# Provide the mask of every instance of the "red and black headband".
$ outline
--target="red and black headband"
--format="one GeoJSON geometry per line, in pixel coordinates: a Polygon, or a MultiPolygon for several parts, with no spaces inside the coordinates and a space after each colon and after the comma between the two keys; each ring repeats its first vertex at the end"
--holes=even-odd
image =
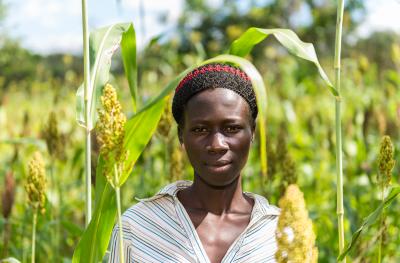
{"type": "Polygon", "coordinates": [[[252,88],[252,85],[249,77],[240,69],[227,64],[208,64],[195,69],[186,75],[180,82],[176,88],[172,106],[172,112],[174,117],[178,124],[181,123],[183,113],[183,109],[188,100],[194,95],[199,92],[212,87],[224,88],[229,89],[239,94],[249,104],[252,116],[255,121],[258,112],[255,94],[252,88]]]}

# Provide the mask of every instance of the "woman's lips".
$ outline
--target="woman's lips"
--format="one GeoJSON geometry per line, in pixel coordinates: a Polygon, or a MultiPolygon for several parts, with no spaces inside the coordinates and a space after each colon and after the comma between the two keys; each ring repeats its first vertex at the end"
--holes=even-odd
{"type": "Polygon", "coordinates": [[[213,172],[214,173],[225,172],[230,169],[230,166],[232,162],[223,160],[225,161],[219,161],[211,163],[207,163],[206,165],[207,169],[213,172]]]}
{"type": "Polygon", "coordinates": [[[222,167],[231,163],[231,161],[225,160],[219,160],[215,162],[211,162],[205,164],[208,166],[215,167],[222,167]]]}

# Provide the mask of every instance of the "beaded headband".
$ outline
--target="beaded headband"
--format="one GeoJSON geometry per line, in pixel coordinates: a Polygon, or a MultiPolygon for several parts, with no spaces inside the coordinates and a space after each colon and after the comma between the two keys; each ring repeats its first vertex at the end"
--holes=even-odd
{"type": "Polygon", "coordinates": [[[218,64],[214,63],[212,64],[208,64],[195,69],[186,75],[180,82],[175,90],[172,106],[172,111],[174,118],[179,125],[181,123],[184,106],[190,98],[199,92],[212,87],[224,88],[232,90],[241,96],[249,105],[252,117],[255,121],[258,112],[255,94],[252,88],[252,85],[249,77],[241,69],[225,64],[218,64]]]}
{"type": "Polygon", "coordinates": [[[220,71],[226,72],[240,76],[240,77],[246,81],[250,81],[250,79],[244,72],[237,68],[233,68],[233,67],[226,65],[214,64],[210,64],[208,65],[198,69],[196,69],[189,73],[186,77],[181,80],[175,91],[176,93],[180,89],[188,82],[200,74],[204,74],[207,72],[213,72],[211,71],[222,72],[220,71]]]}

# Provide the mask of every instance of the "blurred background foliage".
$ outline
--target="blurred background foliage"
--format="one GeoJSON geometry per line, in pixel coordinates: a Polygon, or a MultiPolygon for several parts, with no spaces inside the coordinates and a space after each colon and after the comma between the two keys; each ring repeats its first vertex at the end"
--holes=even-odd
{"type": "MultiPolygon", "coordinates": [[[[30,245],[31,215],[23,186],[27,172],[27,163],[33,152],[38,149],[45,155],[48,178],[47,205],[46,214],[39,218],[37,230],[37,262],[69,262],[84,225],[84,130],[78,127],[75,121],[75,91],[82,81],[82,57],[69,54],[38,55],[21,47],[18,41],[7,37],[7,32],[0,32],[0,189],[2,196],[0,258],[12,256],[24,262],[29,261],[30,245]]],[[[244,190],[266,195],[272,204],[276,204],[288,184],[297,183],[303,191],[316,233],[320,262],[336,262],[337,249],[336,188],[335,161],[334,100],[310,63],[300,61],[289,55],[272,38],[257,46],[248,57],[262,73],[266,84],[268,97],[268,178],[262,182],[256,145],[253,149],[243,175],[244,190]]],[[[379,142],[384,134],[390,135],[395,146],[395,161],[400,159],[400,36],[392,32],[375,32],[365,38],[355,37],[354,31],[364,18],[365,8],[361,0],[346,1],[344,27],[342,86],[343,105],[345,225],[347,242],[363,220],[380,202],[377,182],[379,142]]],[[[322,64],[332,79],[336,11],[335,2],[326,0],[280,0],[222,1],[220,6],[204,0],[187,0],[176,30],[155,39],[138,54],[140,104],[142,105],[178,73],[187,67],[206,58],[225,52],[231,43],[250,26],[291,28],[297,32],[301,39],[314,43],[322,64]],[[300,20],[300,12],[307,12],[311,17],[305,21],[300,20]]],[[[192,179],[192,172],[187,160],[180,148],[170,110],[166,109],[158,130],[133,170],[133,174],[122,189],[123,210],[136,202],[134,198],[153,195],[165,184],[180,179],[192,179]]],[[[368,231],[350,254],[349,262],[376,262],[378,233],[384,232],[383,262],[400,262],[400,227],[396,219],[399,215],[399,200],[386,211],[387,219],[383,230],[377,225],[368,231]]],[[[128,85],[124,78],[121,60],[117,58],[112,63],[113,72],[112,83],[118,90],[126,115],[132,115],[128,85]]],[[[93,143],[93,175],[95,170],[98,147],[93,143]]],[[[400,183],[398,163],[393,172],[393,182],[400,183]]],[[[0,1],[0,24],[7,10],[0,1]]]]}

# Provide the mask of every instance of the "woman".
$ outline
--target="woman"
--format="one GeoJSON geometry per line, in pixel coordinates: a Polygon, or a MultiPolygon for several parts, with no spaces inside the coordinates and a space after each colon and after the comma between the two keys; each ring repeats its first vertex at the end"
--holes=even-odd
{"type": "MultiPolygon", "coordinates": [[[[208,64],[192,71],[180,83],[176,89],[171,110],[178,125],[178,135],[182,147],[186,152],[194,171],[193,182],[181,181],[168,185],[153,197],[143,200],[126,211],[123,216],[125,257],[127,262],[241,262],[275,262],[274,256],[276,249],[275,231],[279,213],[277,208],[268,204],[267,200],[259,195],[243,192],[241,184],[241,172],[247,161],[249,151],[254,135],[257,112],[256,99],[249,77],[241,70],[227,64],[208,64]]],[[[118,262],[118,230],[116,225],[112,236],[110,262],[118,262]]]]}

